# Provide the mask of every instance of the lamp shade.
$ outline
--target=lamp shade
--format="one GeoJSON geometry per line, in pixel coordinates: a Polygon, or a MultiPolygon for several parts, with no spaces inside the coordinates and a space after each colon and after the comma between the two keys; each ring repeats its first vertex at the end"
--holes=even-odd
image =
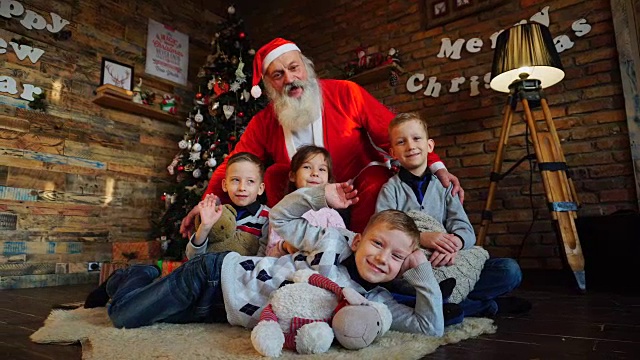
{"type": "Polygon", "coordinates": [[[510,92],[509,86],[515,81],[523,79],[535,79],[541,81],[540,87],[544,88],[554,85],[563,79],[564,75],[563,68],[548,27],[534,22],[516,25],[502,32],[497,39],[492,66],[490,86],[494,90],[502,92],[510,92]]]}

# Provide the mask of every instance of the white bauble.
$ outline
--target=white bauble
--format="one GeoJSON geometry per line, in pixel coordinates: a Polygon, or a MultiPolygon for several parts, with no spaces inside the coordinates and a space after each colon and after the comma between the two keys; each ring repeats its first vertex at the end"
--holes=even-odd
{"type": "Polygon", "coordinates": [[[202,147],[199,143],[196,143],[192,146],[191,151],[196,152],[197,152],[201,151],[202,147]]]}
{"type": "Polygon", "coordinates": [[[207,166],[208,166],[212,168],[216,166],[217,164],[216,158],[212,157],[207,160],[207,166]]]}
{"type": "Polygon", "coordinates": [[[179,148],[182,149],[186,149],[188,146],[188,142],[185,140],[181,140],[178,144],[179,148]]]}

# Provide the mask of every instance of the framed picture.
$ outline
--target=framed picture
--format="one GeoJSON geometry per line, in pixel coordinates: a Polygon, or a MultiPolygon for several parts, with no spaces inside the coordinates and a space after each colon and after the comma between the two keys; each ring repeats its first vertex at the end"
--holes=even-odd
{"type": "Polygon", "coordinates": [[[103,58],[101,66],[101,76],[100,85],[109,84],[127,90],[132,90],[134,81],[134,70],[133,66],[121,63],[107,58],[103,58]]]}
{"type": "Polygon", "coordinates": [[[509,0],[421,0],[420,5],[422,9],[421,13],[423,26],[425,30],[446,24],[464,17],[472,15],[487,9],[492,9],[508,1],[509,0]]]}

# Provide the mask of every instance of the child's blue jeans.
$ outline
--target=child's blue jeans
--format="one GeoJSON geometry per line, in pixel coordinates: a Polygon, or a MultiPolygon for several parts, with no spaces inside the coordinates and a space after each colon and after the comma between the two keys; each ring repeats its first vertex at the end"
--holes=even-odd
{"type": "Polygon", "coordinates": [[[107,292],[112,301],[108,309],[109,315],[114,325],[119,328],[135,328],[159,322],[178,323],[203,322],[226,322],[226,316],[220,279],[223,260],[227,253],[212,253],[199,256],[185,263],[164,278],[154,281],[160,274],[159,269],[151,265],[135,265],[125,269],[117,270],[109,279],[107,283],[107,292]]]}
{"type": "Polygon", "coordinates": [[[514,259],[508,258],[493,258],[486,261],[480,276],[472,291],[468,295],[466,299],[459,304],[463,309],[465,316],[489,316],[494,315],[498,312],[498,307],[494,299],[502,295],[509,293],[520,285],[522,278],[521,270],[518,264],[514,259]]]}

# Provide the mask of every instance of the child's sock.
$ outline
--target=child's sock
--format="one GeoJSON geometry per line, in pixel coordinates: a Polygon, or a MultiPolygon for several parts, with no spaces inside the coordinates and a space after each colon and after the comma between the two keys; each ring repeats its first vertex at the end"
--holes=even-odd
{"type": "Polygon", "coordinates": [[[528,300],[521,298],[513,296],[507,297],[499,297],[494,299],[498,307],[497,314],[519,314],[528,312],[532,308],[532,304],[528,300]]]}
{"type": "Polygon", "coordinates": [[[443,301],[446,303],[451,295],[456,284],[456,282],[455,278],[447,278],[439,283],[439,285],[442,295],[443,301]]]}
{"type": "Polygon", "coordinates": [[[464,313],[462,307],[458,304],[448,303],[443,304],[443,309],[444,325],[447,326],[457,324],[462,322],[464,318],[464,313]]]}

